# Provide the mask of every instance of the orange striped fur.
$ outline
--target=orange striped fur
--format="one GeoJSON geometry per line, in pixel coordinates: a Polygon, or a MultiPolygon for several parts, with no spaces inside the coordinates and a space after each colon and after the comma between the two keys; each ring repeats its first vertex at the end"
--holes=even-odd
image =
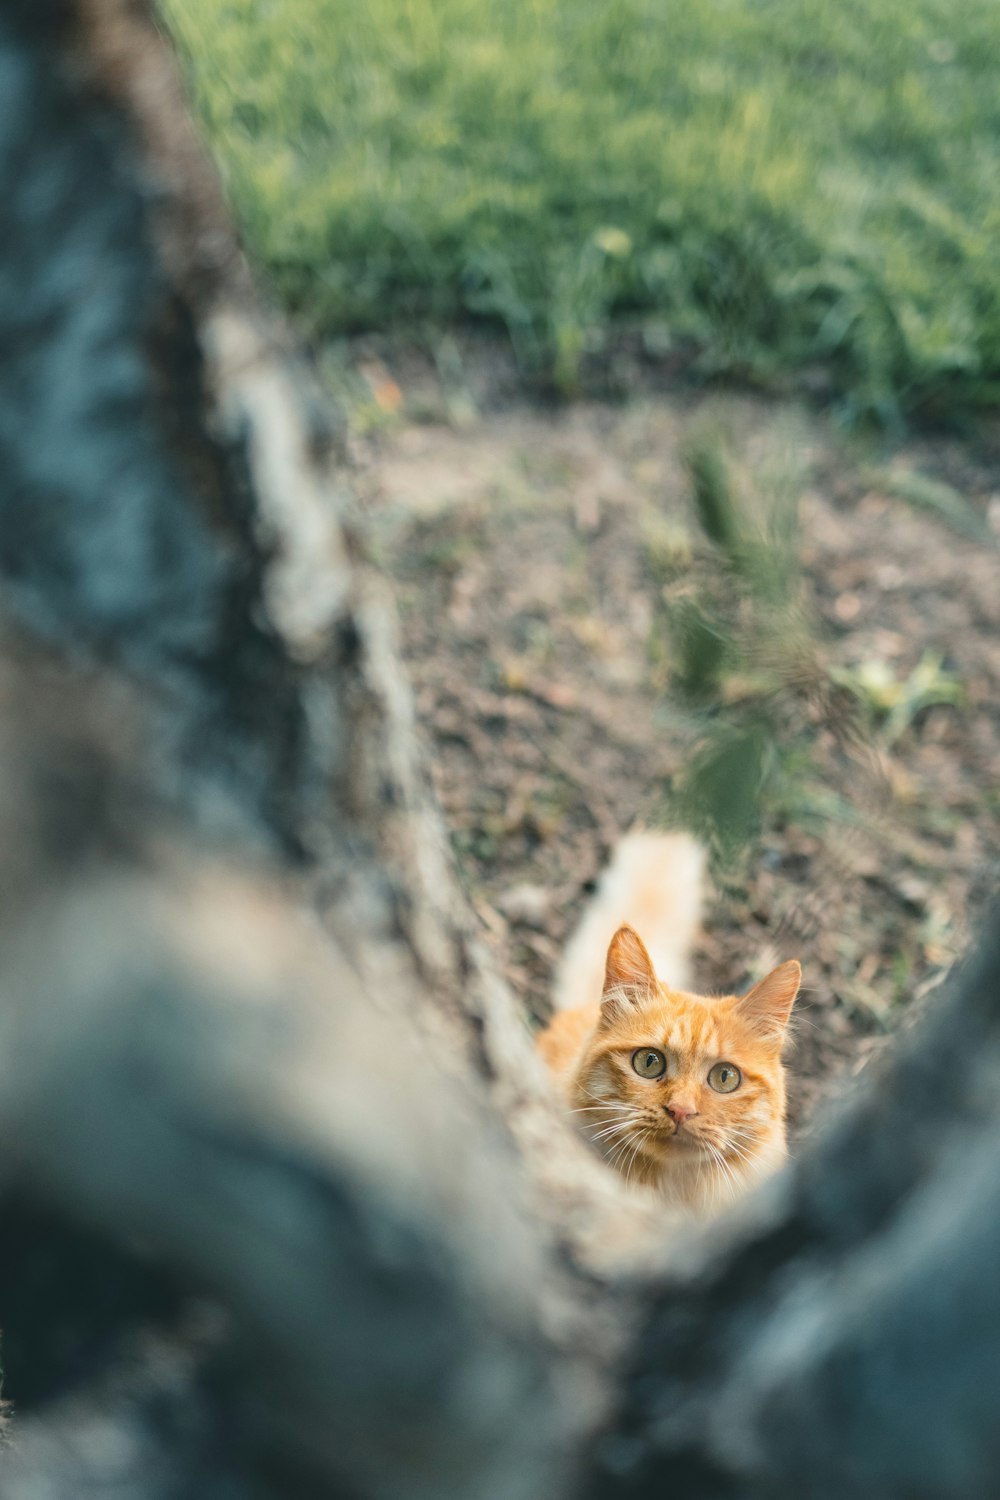
{"type": "Polygon", "coordinates": [[[608,946],[600,1001],[559,1010],[538,1039],[538,1048],[579,1127],[612,1166],[630,1182],[655,1187],[667,1200],[705,1215],[718,1212],[780,1166],[786,1158],[785,1081],[781,1052],[785,1030],[802,975],[797,960],[782,964],[744,996],[705,997],[670,985],[658,977],[643,941],[631,926],[621,925],[608,946]]]}

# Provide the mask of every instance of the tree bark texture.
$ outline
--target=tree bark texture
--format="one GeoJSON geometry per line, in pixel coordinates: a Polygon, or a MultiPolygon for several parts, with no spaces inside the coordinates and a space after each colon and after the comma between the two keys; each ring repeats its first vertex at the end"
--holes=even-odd
{"type": "Polygon", "coordinates": [[[997,940],[884,1072],[857,1092],[789,1176],[704,1240],[625,1190],[574,1138],[549,1094],[516,1003],[485,958],[453,874],[396,648],[391,597],[366,557],[334,415],[284,325],[260,303],[184,109],[171,53],[144,7],[118,0],[12,0],[0,20],[0,168],[6,215],[0,246],[0,699],[0,1307],[10,1419],[1,1493],[22,1500],[79,1496],[556,1500],[561,1496],[986,1496],[995,1490],[1000,1363],[997,940]]]}

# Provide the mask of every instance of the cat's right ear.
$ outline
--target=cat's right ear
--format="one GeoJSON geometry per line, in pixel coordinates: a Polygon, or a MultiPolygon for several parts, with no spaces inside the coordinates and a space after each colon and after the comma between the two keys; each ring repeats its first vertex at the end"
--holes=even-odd
{"type": "Polygon", "coordinates": [[[602,1000],[602,1020],[610,1023],[619,1017],[625,1007],[635,1000],[645,998],[656,986],[656,976],[650,956],[638,934],[629,925],[622,925],[612,939],[607,953],[602,1000]]]}

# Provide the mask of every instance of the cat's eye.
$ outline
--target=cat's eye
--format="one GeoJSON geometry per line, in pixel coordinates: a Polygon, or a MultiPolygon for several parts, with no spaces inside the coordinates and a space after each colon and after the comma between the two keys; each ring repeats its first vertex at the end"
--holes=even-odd
{"type": "Polygon", "coordinates": [[[642,1077],[649,1079],[654,1079],[662,1076],[666,1068],[666,1060],[664,1054],[656,1049],[644,1047],[633,1052],[631,1060],[634,1071],[642,1077]]]}
{"type": "Polygon", "coordinates": [[[716,1091],[722,1093],[730,1093],[737,1089],[742,1081],[742,1075],[736,1066],[727,1062],[719,1062],[712,1067],[708,1075],[708,1083],[716,1091]]]}

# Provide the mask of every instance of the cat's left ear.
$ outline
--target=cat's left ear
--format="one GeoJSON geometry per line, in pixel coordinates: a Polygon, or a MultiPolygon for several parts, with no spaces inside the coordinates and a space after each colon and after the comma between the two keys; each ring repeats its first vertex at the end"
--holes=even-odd
{"type": "Polygon", "coordinates": [[[761,1040],[777,1044],[781,1042],[801,983],[801,964],[796,960],[789,960],[776,968],[736,1002],[735,1012],[761,1040]]]}

